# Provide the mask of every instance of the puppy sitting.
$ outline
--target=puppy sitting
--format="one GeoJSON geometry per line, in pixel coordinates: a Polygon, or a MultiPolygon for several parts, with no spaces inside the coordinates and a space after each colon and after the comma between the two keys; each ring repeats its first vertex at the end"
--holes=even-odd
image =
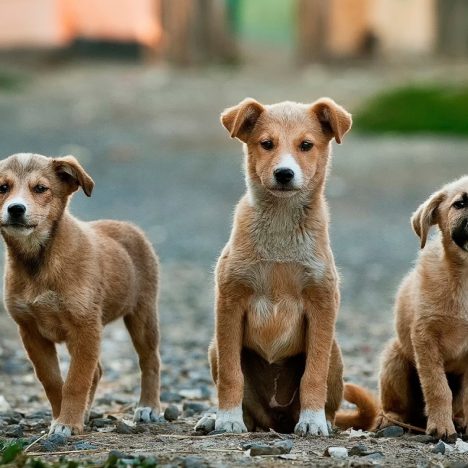
{"type": "MultiPolygon", "coordinates": [[[[237,206],[231,236],[219,259],[216,271],[216,331],[209,352],[212,375],[217,387],[219,404],[214,428],[230,432],[240,432],[271,428],[279,432],[295,432],[301,435],[328,435],[343,396],[342,357],[333,332],[339,305],[338,278],[328,236],[328,212],[324,191],[330,152],[330,141],[333,137],[339,144],[351,125],[351,115],[330,99],[322,99],[310,105],[287,102],[265,106],[252,99],[247,99],[222,113],[221,121],[230,134],[244,143],[247,192],[237,206]]],[[[363,407],[360,414],[350,415],[343,424],[350,426],[366,425],[375,415],[366,395],[350,385],[347,396],[363,407]],[[366,404],[373,414],[365,414],[366,404]]]]}
{"type": "Polygon", "coordinates": [[[396,303],[396,320],[397,338],[389,343],[383,357],[380,376],[380,395],[383,412],[379,422],[380,427],[391,424],[386,415],[395,420],[425,427],[428,434],[451,440],[456,437],[455,423],[466,431],[468,424],[468,177],[466,176],[438,190],[412,216],[412,225],[421,242],[422,251],[415,267],[403,281],[398,293],[396,303]],[[441,234],[426,244],[428,233],[432,225],[438,225],[441,234]]]}
{"type": "Polygon", "coordinates": [[[101,336],[104,325],[122,316],[139,356],[142,375],[140,404],[135,413],[135,420],[147,422],[159,418],[159,336],[156,306],[158,289],[158,265],[154,251],[142,232],[131,224],[113,221],[80,222],[69,213],[67,207],[70,195],[81,186],[87,196],[91,195],[94,183],[73,156],[54,159],[34,154],[16,154],[0,162],[0,200],[1,232],[7,247],[5,281],[5,306],[18,325],[21,337],[32,364],[52,406],[53,420],[50,432],[69,435],[73,432],[81,432],[93,401],[95,391],[102,374],[99,358],[101,336]],[[65,342],[71,356],[70,366],[66,380],[62,381],[55,343],[65,342]]]}

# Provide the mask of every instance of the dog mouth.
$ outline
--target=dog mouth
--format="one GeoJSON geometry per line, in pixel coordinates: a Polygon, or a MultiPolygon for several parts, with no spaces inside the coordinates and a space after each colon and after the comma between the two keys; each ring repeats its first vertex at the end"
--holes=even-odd
{"type": "Polygon", "coordinates": [[[279,186],[281,187],[276,187],[268,188],[269,192],[276,196],[281,197],[287,197],[292,196],[300,191],[299,189],[291,187],[283,187],[279,186]]]}
{"type": "Polygon", "coordinates": [[[31,224],[15,222],[11,222],[9,223],[5,223],[1,224],[2,229],[3,228],[11,228],[21,230],[25,229],[23,230],[33,229],[37,227],[37,224],[31,224]]]}

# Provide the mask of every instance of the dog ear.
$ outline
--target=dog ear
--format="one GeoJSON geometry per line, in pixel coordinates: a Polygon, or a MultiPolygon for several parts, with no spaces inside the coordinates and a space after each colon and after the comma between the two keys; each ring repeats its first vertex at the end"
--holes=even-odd
{"type": "Polygon", "coordinates": [[[445,197],[445,192],[439,191],[432,195],[429,199],[419,206],[419,207],[412,216],[411,221],[413,229],[419,237],[421,241],[421,250],[426,245],[427,237],[431,226],[435,225],[438,221],[438,207],[445,197]]]}
{"type": "Polygon", "coordinates": [[[75,192],[81,186],[85,194],[90,198],[94,185],[94,181],[86,172],[76,159],[74,156],[69,155],[61,158],[53,158],[52,163],[55,171],[61,180],[70,186],[70,193],[75,192]]]}
{"type": "Polygon", "coordinates": [[[336,142],[340,145],[345,134],[351,129],[352,123],[352,115],[330,98],[322,98],[312,104],[311,108],[312,112],[316,115],[321,125],[324,132],[330,139],[334,137],[336,142]]]}
{"type": "Polygon", "coordinates": [[[251,98],[246,98],[237,105],[233,107],[225,109],[221,115],[221,124],[229,131],[231,138],[237,138],[242,141],[246,142],[256,123],[260,115],[266,109],[258,102],[251,98]]]}

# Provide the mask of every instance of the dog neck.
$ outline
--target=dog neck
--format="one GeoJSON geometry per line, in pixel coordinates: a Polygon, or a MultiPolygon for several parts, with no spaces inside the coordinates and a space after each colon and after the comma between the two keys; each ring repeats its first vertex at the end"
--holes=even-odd
{"type": "Polygon", "coordinates": [[[12,235],[2,230],[2,235],[5,241],[7,248],[7,259],[13,271],[34,277],[41,273],[43,269],[54,263],[53,259],[56,254],[56,244],[60,243],[60,239],[68,239],[68,243],[73,243],[73,231],[72,227],[76,224],[76,220],[66,211],[61,217],[53,222],[50,228],[46,233],[42,232],[34,232],[28,235],[12,235]]]}
{"type": "Polygon", "coordinates": [[[281,262],[294,262],[309,263],[315,255],[315,245],[318,236],[328,238],[328,213],[323,192],[323,185],[319,185],[315,189],[308,192],[300,192],[290,197],[284,198],[275,196],[258,183],[247,180],[247,200],[252,212],[250,227],[251,238],[258,254],[262,260],[281,262]]]}

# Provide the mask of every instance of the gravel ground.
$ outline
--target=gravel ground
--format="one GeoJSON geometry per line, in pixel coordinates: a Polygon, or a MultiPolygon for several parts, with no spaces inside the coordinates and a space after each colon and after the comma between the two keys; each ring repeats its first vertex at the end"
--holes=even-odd
{"type": "MultiPolygon", "coordinates": [[[[243,73],[217,69],[179,72],[131,64],[89,62],[48,67],[15,66],[18,73],[24,77],[24,83],[16,92],[0,92],[0,138],[3,156],[24,150],[50,154],[76,154],[97,183],[91,200],[77,193],[71,208],[82,219],[116,218],[134,221],[145,229],[160,254],[162,269],[160,312],[162,336],[162,386],[163,408],[175,404],[182,414],[176,422],[125,429],[118,421],[129,420],[138,390],[139,378],[135,355],[125,330],[119,322],[107,328],[102,348],[104,376],[97,394],[95,421],[85,435],[50,445],[39,442],[29,451],[46,452],[45,458],[54,458],[53,452],[85,450],[71,456],[101,461],[111,449],[135,455],[152,453],[161,462],[187,466],[220,465],[257,465],[364,466],[377,463],[388,466],[447,466],[463,458],[460,454],[438,455],[431,452],[433,444],[405,437],[352,439],[345,432],[328,439],[304,440],[291,436],[293,447],[290,455],[250,457],[242,444],[249,442],[273,443],[281,438],[275,434],[204,437],[191,435],[198,416],[217,404],[205,354],[213,329],[212,297],[212,270],[218,254],[229,235],[233,207],[243,191],[240,144],[229,140],[218,122],[219,111],[248,95],[270,102],[288,98],[306,101],[328,94],[353,111],[364,97],[386,86],[414,80],[436,80],[448,75],[460,79],[468,76],[466,67],[454,66],[449,74],[444,67],[433,66],[412,71],[404,69],[372,70],[311,68],[300,73],[247,71],[243,73]],[[340,461],[322,455],[328,446],[351,447],[364,442],[369,452],[383,452],[371,458],[356,456],[340,461]]],[[[328,190],[332,219],[331,234],[336,260],[342,275],[342,306],[337,328],[346,366],[345,379],[376,389],[379,354],[385,341],[392,335],[392,301],[396,287],[416,256],[419,244],[409,225],[409,216],[429,193],[445,182],[466,173],[468,140],[427,136],[409,137],[365,137],[351,133],[342,146],[336,146],[328,190]]],[[[0,436],[39,435],[51,418],[42,389],[33,375],[11,320],[0,310],[0,392],[13,411],[0,417],[0,436]]],[[[67,367],[67,355],[61,350],[63,369],[67,367]]]]}

